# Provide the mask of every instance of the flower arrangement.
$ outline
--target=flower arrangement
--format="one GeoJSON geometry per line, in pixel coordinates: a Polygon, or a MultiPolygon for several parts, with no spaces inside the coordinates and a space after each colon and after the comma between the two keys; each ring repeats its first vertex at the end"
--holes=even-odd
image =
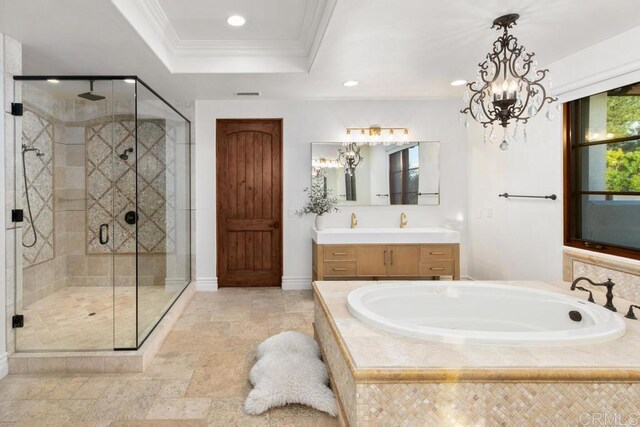
{"type": "Polygon", "coordinates": [[[306,188],[302,190],[308,194],[308,199],[305,206],[298,212],[298,215],[311,214],[321,215],[339,210],[336,206],[338,201],[337,198],[330,197],[331,190],[325,190],[321,185],[313,183],[311,188],[306,188]]]}

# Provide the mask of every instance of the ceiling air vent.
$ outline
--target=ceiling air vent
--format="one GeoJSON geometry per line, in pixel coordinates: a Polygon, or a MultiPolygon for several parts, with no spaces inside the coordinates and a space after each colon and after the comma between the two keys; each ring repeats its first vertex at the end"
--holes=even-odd
{"type": "Polygon", "coordinates": [[[257,97],[261,96],[261,92],[259,91],[237,91],[233,93],[235,96],[244,97],[257,97]]]}

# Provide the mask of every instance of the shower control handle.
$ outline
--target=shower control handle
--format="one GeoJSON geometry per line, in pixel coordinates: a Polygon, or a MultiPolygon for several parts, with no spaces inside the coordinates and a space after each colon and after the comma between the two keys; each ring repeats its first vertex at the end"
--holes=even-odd
{"type": "Polygon", "coordinates": [[[134,211],[128,211],[127,213],[126,211],[124,218],[126,223],[130,225],[135,225],[138,219],[138,214],[134,211]]]}
{"type": "Polygon", "coordinates": [[[109,225],[105,223],[106,224],[101,224],[99,228],[99,240],[100,244],[107,244],[109,241],[109,225]]]}

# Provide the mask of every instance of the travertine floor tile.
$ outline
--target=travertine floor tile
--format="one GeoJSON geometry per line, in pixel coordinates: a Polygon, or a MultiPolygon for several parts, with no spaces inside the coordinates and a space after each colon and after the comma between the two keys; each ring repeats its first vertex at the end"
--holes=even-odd
{"type": "Polygon", "coordinates": [[[313,309],[310,291],[283,292],[278,289],[236,289],[226,288],[214,293],[197,293],[165,341],[158,354],[143,373],[11,375],[0,381],[0,426],[4,423],[24,425],[49,425],[186,427],[210,425],[215,426],[338,426],[337,420],[313,409],[297,405],[274,409],[259,416],[248,416],[242,410],[244,401],[251,388],[247,375],[255,360],[255,353],[258,343],[270,335],[286,330],[296,330],[312,335],[313,309]]]}
{"type": "Polygon", "coordinates": [[[31,426],[36,425],[62,425],[69,424],[80,421],[94,403],[92,400],[42,400],[33,405],[26,414],[19,421],[17,425],[31,426]]]}
{"type": "Polygon", "coordinates": [[[211,399],[205,398],[157,398],[154,402],[147,415],[147,419],[204,419],[208,414],[209,408],[211,403],[211,399]]]}

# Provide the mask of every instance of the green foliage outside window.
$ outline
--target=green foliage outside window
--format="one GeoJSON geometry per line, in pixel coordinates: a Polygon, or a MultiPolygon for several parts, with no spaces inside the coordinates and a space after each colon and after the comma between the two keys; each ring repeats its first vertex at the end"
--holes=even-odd
{"type": "MultiPolygon", "coordinates": [[[[606,159],[607,163],[606,174],[606,187],[608,191],[640,191],[640,144],[637,140],[616,144],[607,148],[606,159]]],[[[614,138],[628,137],[638,135],[640,136],[640,96],[608,96],[607,131],[614,138]]]]}

